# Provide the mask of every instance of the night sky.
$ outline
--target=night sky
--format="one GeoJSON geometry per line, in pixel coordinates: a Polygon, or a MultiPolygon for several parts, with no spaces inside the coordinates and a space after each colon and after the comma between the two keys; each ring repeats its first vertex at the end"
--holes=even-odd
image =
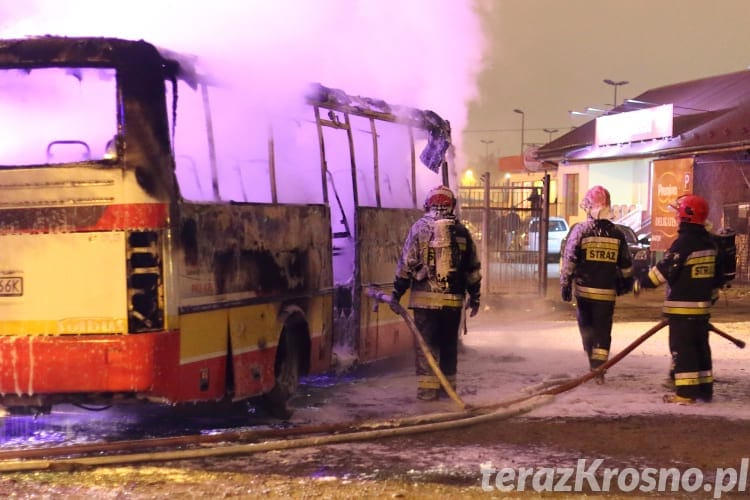
{"type": "Polygon", "coordinates": [[[630,82],[617,88],[618,104],[651,88],[714,75],[744,70],[750,66],[750,30],[748,26],[750,3],[743,0],[719,0],[712,2],[701,0],[491,0],[482,4],[491,7],[481,18],[489,38],[487,59],[479,79],[480,99],[471,104],[464,145],[472,161],[488,152],[496,156],[517,155],[520,151],[521,116],[512,109],[524,110],[525,132],[524,143],[544,143],[591,118],[570,115],[568,111],[583,111],[588,107],[608,109],[614,100],[614,87],[603,83],[604,79],[630,82]],[[558,129],[557,133],[546,133],[544,129],[558,129]]]}

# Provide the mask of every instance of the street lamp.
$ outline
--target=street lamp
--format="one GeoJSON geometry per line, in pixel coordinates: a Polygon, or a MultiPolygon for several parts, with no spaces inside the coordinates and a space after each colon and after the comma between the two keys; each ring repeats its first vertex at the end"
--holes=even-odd
{"type": "Polygon", "coordinates": [[[525,118],[525,112],[519,109],[513,109],[513,112],[517,113],[521,115],[521,149],[520,153],[522,157],[524,152],[524,148],[525,118]]]}
{"type": "Polygon", "coordinates": [[[625,85],[629,83],[628,81],[614,81],[610,79],[604,79],[603,82],[608,85],[610,85],[614,87],[614,91],[613,108],[617,106],[617,88],[620,86],[625,85]]]}
{"type": "Polygon", "coordinates": [[[548,133],[548,142],[551,142],[552,138],[552,134],[558,132],[558,129],[544,128],[543,127],[543,131],[547,133],[548,133]]]}
{"type": "Polygon", "coordinates": [[[494,141],[492,140],[481,140],[479,141],[485,145],[485,156],[483,161],[484,165],[484,166],[487,170],[491,170],[492,166],[492,162],[489,153],[489,145],[494,143],[494,141]]]}
{"type": "Polygon", "coordinates": [[[489,158],[489,153],[488,151],[489,145],[494,143],[494,140],[483,140],[483,139],[479,141],[484,144],[485,144],[485,157],[488,158],[489,158]]]}

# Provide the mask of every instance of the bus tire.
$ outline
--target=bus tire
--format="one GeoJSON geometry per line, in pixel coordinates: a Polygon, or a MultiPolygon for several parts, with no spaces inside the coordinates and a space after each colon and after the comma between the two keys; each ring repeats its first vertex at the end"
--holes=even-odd
{"type": "Polygon", "coordinates": [[[264,396],[270,413],[276,418],[283,419],[289,419],[294,412],[288,406],[288,402],[297,390],[300,376],[300,347],[293,335],[289,334],[285,328],[281,336],[274,366],[275,384],[271,391],[264,396]]]}

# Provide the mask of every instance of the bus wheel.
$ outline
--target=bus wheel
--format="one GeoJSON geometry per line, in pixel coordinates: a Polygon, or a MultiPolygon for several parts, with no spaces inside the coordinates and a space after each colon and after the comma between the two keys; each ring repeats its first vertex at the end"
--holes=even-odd
{"type": "Polygon", "coordinates": [[[288,406],[289,399],[293,396],[297,389],[300,375],[300,351],[299,346],[292,335],[287,334],[286,329],[282,333],[275,361],[275,383],[273,389],[265,395],[266,402],[271,415],[280,419],[287,419],[291,417],[293,412],[288,406]]]}

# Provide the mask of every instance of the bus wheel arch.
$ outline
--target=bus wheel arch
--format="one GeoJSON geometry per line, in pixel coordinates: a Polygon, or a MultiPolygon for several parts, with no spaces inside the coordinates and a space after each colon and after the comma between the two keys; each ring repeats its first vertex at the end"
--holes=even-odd
{"type": "Polygon", "coordinates": [[[278,418],[289,418],[292,413],[286,404],[296,391],[299,383],[299,378],[309,372],[311,344],[308,322],[303,310],[296,305],[283,307],[279,317],[282,328],[278,343],[274,365],[274,386],[265,396],[271,414],[278,418]]]}

